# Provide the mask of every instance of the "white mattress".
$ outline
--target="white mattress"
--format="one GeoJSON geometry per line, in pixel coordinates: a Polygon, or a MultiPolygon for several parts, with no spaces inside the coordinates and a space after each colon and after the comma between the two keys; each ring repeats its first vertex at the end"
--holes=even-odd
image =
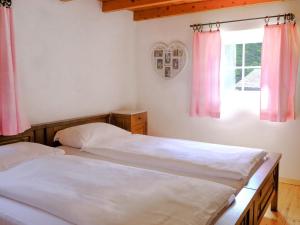
{"type": "Polygon", "coordinates": [[[33,207],[20,203],[16,201],[5,198],[0,196],[0,225],[71,225],[71,224],[60,219],[50,214],[33,207]]]}

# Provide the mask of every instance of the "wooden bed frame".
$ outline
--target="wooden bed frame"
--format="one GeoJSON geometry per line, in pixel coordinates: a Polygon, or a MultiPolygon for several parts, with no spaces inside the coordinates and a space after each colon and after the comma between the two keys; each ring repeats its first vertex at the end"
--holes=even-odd
{"type": "MultiPolygon", "coordinates": [[[[215,225],[259,225],[269,205],[271,204],[271,211],[277,211],[278,192],[279,172],[279,163],[281,158],[281,154],[274,153],[270,153],[268,158],[257,170],[250,179],[247,185],[238,193],[234,202],[216,221],[215,225]]],[[[29,130],[20,135],[3,137],[5,136],[0,136],[0,145],[8,144],[23,141],[33,142],[43,144],[50,146],[55,146],[59,145],[53,141],[54,136],[57,131],[70,127],[95,122],[101,122],[110,123],[110,114],[102,114],[104,115],[93,116],[59,121],[50,123],[35,125],[29,130]]]]}

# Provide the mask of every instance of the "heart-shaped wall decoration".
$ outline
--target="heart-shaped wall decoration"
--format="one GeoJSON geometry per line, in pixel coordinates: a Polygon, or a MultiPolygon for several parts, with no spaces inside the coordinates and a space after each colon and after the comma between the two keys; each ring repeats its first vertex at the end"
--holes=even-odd
{"type": "Polygon", "coordinates": [[[187,62],[187,50],[184,44],[178,41],[175,41],[168,45],[164,43],[160,42],[155,44],[152,50],[152,61],[154,68],[155,71],[162,77],[168,79],[170,79],[178,75],[184,68],[187,62]]]}

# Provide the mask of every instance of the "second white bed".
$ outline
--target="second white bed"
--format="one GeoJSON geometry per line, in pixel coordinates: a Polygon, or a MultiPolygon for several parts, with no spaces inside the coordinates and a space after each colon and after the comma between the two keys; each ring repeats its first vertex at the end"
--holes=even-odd
{"type": "MultiPolygon", "coordinates": [[[[105,156],[97,154],[90,153],[85,151],[80,151],[79,149],[66,146],[59,146],[59,148],[65,151],[67,155],[73,155],[86,158],[93,159],[108,161],[114,163],[122,164],[127,166],[131,166],[139,168],[143,168],[153,170],[157,170],[168,173],[176,174],[176,175],[192,177],[208,180],[214,182],[220,183],[234,188],[237,194],[245,185],[245,181],[241,180],[230,179],[226,178],[218,177],[205,176],[201,174],[187,171],[179,170],[181,168],[170,169],[166,164],[165,168],[159,167],[157,167],[154,162],[154,164],[150,163],[145,159],[148,163],[143,163],[143,161],[137,161],[133,162],[131,157],[126,160],[122,157],[121,161],[119,157],[114,158],[114,157],[105,156]]],[[[260,163],[254,168],[252,174],[256,171],[256,169],[262,164],[260,163]]]]}
{"type": "Polygon", "coordinates": [[[266,152],[260,149],[232,146],[221,145],[177,139],[164,138],[142,135],[133,135],[121,129],[105,123],[95,123],[93,124],[87,124],[62,130],[57,133],[56,139],[64,145],[62,148],[69,154],[110,161],[123,164],[181,175],[209,180],[231,186],[238,190],[244,186],[253,174],[265,160],[266,152]]]}

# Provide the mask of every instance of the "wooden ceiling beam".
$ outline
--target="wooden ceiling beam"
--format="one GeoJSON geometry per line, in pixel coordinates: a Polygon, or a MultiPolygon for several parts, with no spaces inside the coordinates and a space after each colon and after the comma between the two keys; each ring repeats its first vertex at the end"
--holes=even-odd
{"type": "Polygon", "coordinates": [[[107,12],[121,10],[131,10],[144,8],[160,6],[162,5],[175,3],[180,2],[182,2],[182,0],[102,0],[102,10],[103,12],[107,12]]]}
{"type": "Polygon", "coordinates": [[[169,16],[178,15],[197,12],[217,9],[224,8],[239,6],[254,4],[264,3],[278,1],[285,1],[283,0],[205,0],[205,1],[190,3],[179,4],[177,5],[163,6],[155,8],[148,9],[134,10],[134,20],[137,21],[150,19],[169,16]]]}

